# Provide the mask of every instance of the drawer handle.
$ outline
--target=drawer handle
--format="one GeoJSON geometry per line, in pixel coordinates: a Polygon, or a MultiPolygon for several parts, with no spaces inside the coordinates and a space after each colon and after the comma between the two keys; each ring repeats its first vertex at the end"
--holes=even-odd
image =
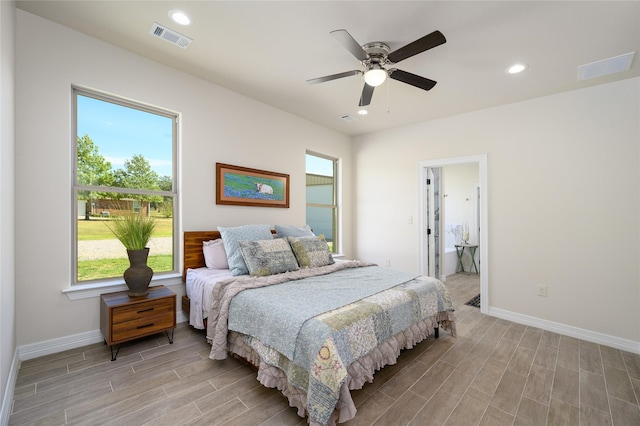
{"type": "Polygon", "coordinates": [[[143,326],[138,326],[137,329],[141,329],[150,327],[154,326],[153,322],[152,324],[142,325],[143,326]]]}
{"type": "Polygon", "coordinates": [[[154,310],[153,306],[152,308],[142,309],[144,310],[137,311],[137,313],[140,313],[152,311],[154,310]]]}

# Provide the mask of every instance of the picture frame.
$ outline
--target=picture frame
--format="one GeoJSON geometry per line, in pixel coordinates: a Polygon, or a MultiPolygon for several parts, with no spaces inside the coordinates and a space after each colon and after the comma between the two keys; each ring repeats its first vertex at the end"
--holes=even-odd
{"type": "Polygon", "coordinates": [[[216,204],[225,205],[289,208],[289,175],[285,174],[220,163],[216,163],[216,204]]]}

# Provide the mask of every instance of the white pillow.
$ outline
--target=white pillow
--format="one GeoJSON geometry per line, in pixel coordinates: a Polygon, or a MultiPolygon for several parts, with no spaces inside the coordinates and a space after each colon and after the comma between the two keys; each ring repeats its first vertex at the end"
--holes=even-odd
{"type": "Polygon", "coordinates": [[[222,239],[215,239],[217,240],[203,241],[203,251],[206,267],[210,269],[229,269],[229,265],[228,263],[227,256],[222,239]]]}

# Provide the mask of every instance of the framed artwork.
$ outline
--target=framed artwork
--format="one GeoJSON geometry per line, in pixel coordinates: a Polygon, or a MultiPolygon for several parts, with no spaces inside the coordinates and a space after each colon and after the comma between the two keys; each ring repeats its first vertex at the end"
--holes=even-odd
{"type": "Polygon", "coordinates": [[[289,208],[289,175],[220,163],[216,163],[216,204],[289,208]]]}

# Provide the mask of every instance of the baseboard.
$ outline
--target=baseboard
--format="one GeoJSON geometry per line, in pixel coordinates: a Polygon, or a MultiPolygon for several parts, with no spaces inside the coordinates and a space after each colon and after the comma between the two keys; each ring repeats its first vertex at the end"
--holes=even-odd
{"type": "MultiPolygon", "coordinates": [[[[102,342],[104,339],[100,330],[99,329],[68,336],[27,345],[22,345],[17,348],[18,358],[21,361],[35,358],[56,353],[75,348],[102,342]]],[[[187,322],[189,318],[182,311],[176,312],[176,323],[187,322]]]]}
{"type": "Polygon", "coordinates": [[[522,324],[535,327],[560,334],[615,348],[640,355],[640,342],[636,342],[631,340],[620,338],[593,331],[567,325],[501,309],[490,307],[488,313],[489,315],[522,324]]]}
{"type": "Polygon", "coordinates": [[[14,397],[14,391],[20,364],[17,347],[14,353],[13,358],[9,372],[1,408],[0,409],[0,425],[8,425],[11,412],[12,404],[14,397]]]}

